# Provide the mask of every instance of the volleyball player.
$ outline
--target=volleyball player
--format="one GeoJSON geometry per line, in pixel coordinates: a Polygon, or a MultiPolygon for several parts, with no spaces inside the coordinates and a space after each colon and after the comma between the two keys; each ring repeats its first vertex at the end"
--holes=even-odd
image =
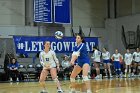
{"type": "Polygon", "coordinates": [[[138,72],[139,68],[138,70],[138,65],[140,65],[140,51],[138,47],[136,50],[137,51],[133,53],[133,61],[134,59],[133,71],[132,75],[133,77],[135,73],[138,74],[139,74],[139,70],[138,72]]]}
{"type": "Polygon", "coordinates": [[[100,70],[101,56],[101,52],[96,48],[98,47],[93,47],[93,52],[94,50],[93,56],[91,58],[93,59],[94,65],[96,69],[96,73],[98,75],[94,78],[97,79],[102,79],[102,77],[100,75],[100,70]]]}
{"type": "Polygon", "coordinates": [[[40,63],[42,64],[43,68],[43,69],[40,76],[40,81],[39,79],[40,84],[43,89],[41,92],[42,93],[48,93],[46,89],[45,82],[47,76],[50,70],[50,73],[53,80],[56,84],[57,85],[57,89],[58,93],[63,93],[62,89],[61,88],[60,83],[57,77],[57,70],[59,70],[59,62],[55,54],[55,52],[50,49],[50,42],[48,41],[46,41],[44,45],[45,48],[43,49],[45,50],[40,53],[40,63]]]}
{"type": "Polygon", "coordinates": [[[127,49],[124,57],[125,67],[125,78],[127,76],[127,72],[129,72],[128,75],[129,78],[131,75],[131,66],[133,58],[132,54],[131,54],[129,49],[127,49]]]}
{"type": "Polygon", "coordinates": [[[73,66],[75,63],[75,59],[77,63],[76,64],[74,67],[74,68],[70,77],[71,87],[70,85],[71,91],[68,93],[75,93],[75,80],[76,76],[81,72],[82,69],[83,74],[82,72],[83,76],[83,80],[85,83],[87,91],[87,93],[92,93],[91,90],[90,85],[90,81],[88,77],[88,73],[89,69],[90,60],[88,56],[87,48],[85,43],[84,38],[82,35],[77,35],[76,38],[76,42],[77,44],[74,48],[74,52],[73,50],[72,57],[70,62],[73,66]]]}
{"type": "Polygon", "coordinates": [[[114,65],[116,73],[116,77],[122,77],[121,72],[121,63],[123,59],[123,57],[118,51],[118,49],[116,49],[114,54],[113,54],[111,58],[114,63],[114,65]]]}
{"type": "Polygon", "coordinates": [[[105,47],[104,49],[103,47],[102,57],[104,65],[105,72],[106,76],[104,77],[108,77],[108,73],[109,72],[110,79],[111,77],[112,79],[112,75],[110,67],[110,54],[105,47]],[[106,71],[108,70],[108,72],[106,71]]]}

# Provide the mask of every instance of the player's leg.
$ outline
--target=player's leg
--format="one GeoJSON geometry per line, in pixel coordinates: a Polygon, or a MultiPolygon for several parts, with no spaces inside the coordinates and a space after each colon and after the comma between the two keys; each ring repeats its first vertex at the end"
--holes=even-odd
{"type": "Polygon", "coordinates": [[[96,79],[100,79],[100,67],[99,69],[100,62],[94,62],[94,65],[96,69],[96,73],[98,75],[94,78],[96,79]]]}
{"type": "Polygon", "coordinates": [[[105,77],[107,77],[108,76],[107,71],[107,63],[104,62],[104,65],[105,75],[106,73],[105,77]]]}
{"type": "Polygon", "coordinates": [[[55,68],[51,68],[50,71],[52,79],[53,79],[57,86],[58,92],[62,92],[60,93],[64,92],[62,91],[60,83],[57,76],[57,69],[55,68]]]}
{"type": "Polygon", "coordinates": [[[118,74],[121,78],[122,77],[121,74],[121,65],[119,61],[117,62],[118,74]]]}
{"type": "Polygon", "coordinates": [[[112,74],[110,66],[110,63],[108,61],[107,65],[107,69],[108,67],[109,74],[111,78],[113,77],[112,74]]]}
{"type": "Polygon", "coordinates": [[[118,72],[117,65],[117,61],[114,61],[114,65],[116,77],[118,77],[118,73],[117,70],[118,72]]]}
{"type": "Polygon", "coordinates": [[[129,69],[128,77],[131,77],[131,65],[132,64],[128,65],[129,69]]]}
{"type": "Polygon", "coordinates": [[[137,64],[138,63],[134,62],[133,69],[133,73],[135,76],[137,65],[137,64]]]}
{"type": "Polygon", "coordinates": [[[83,65],[83,80],[85,83],[87,89],[87,93],[92,93],[91,90],[90,81],[88,77],[89,66],[90,65],[86,63],[86,64],[83,65]]]}
{"type": "Polygon", "coordinates": [[[46,86],[45,81],[48,74],[48,70],[47,69],[43,69],[40,75],[40,77],[39,82],[42,89],[42,92],[40,93],[47,93],[46,90],[46,86]]]}
{"type": "Polygon", "coordinates": [[[125,77],[127,77],[128,66],[129,65],[125,64],[125,77]]]}
{"type": "Polygon", "coordinates": [[[70,83],[71,92],[75,91],[75,83],[76,85],[75,81],[75,77],[81,72],[82,68],[78,65],[74,66],[74,68],[71,74],[70,79],[71,85],[70,83]]]}

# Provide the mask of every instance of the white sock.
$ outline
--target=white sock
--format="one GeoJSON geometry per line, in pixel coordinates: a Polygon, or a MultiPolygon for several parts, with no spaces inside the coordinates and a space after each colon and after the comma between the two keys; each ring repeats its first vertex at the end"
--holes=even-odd
{"type": "Polygon", "coordinates": [[[92,93],[90,89],[89,90],[88,88],[87,93],[92,93]]]}

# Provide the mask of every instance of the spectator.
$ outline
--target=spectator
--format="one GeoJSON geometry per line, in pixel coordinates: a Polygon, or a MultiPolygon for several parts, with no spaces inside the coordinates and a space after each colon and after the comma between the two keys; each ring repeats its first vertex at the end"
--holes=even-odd
{"type": "Polygon", "coordinates": [[[67,54],[65,54],[64,57],[64,59],[61,64],[64,71],[64,76],[66,76],[66,73],[70,73],[72,69],[70,68],[72,68],[69,61],[70,56],[67,54]]]}
{"type": "Polygon", "coordinates": [[[16,81],[19,81],[19,77],[18,79],[19,75],[18,66],[19,68],[19,66],[15,58],[12,58],[11,61],[10,65],[9,63],[10,76],[10,81],[13,81],[14,76],[16,79],[16,81]]]}

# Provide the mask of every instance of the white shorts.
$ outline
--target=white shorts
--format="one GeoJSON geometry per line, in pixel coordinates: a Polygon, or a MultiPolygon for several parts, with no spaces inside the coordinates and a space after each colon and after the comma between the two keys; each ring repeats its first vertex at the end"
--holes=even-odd
{"type": "MultiPolygon", "coordinates": [[[[56,68],[56,63],[51,63],[49,68],[55,68],[56,68]]],[[[47,68],[46,68],[44,65],[43,69],[47,69],[49,69],[47,68]]]]}
{"type": "Polygon", "coordinates": [[[127,65],[131,65],[132,62],[130,61],[126,61],[125,64],[127,65]]]}

